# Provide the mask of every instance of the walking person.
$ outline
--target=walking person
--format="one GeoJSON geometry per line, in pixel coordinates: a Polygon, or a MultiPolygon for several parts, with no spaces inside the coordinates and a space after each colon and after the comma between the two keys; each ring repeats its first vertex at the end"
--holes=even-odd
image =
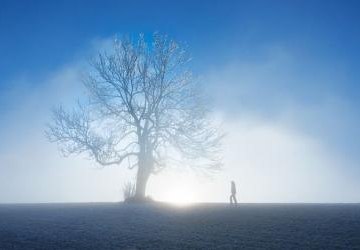
{"type": "Polygon", "coordinates": [[[231,181],[231,191],[230,200],[230,204],[233,204],[237,205],[236,192],[236,186],[234,181],[231,181]]]}

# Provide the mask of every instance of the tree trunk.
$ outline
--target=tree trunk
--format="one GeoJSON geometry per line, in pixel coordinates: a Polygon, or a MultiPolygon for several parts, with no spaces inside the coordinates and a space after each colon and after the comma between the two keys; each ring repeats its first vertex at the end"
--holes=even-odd
{"type": "Polygon", "coordinates": [[[143,159],[139,159],[138,169],[136,181],[136,187],[135,198],[138,200],[144,200],[145,198],[146,190],[146,186],[151,173],[150,168],[151,170],[151,164],[147,161],[143,159]]]}
{"type": "Polygon", "coordinates": [[[141,200],[145,200],[146,190],[146,186],[152,170],[154,163],[153,157],[152,154],[152,145],[149,143],[146,132],[145,134],[140,135],[139,138],[140,152],[138,158],[138,169],[136,183],[135,199],[141,201],[141,200]]]}
{"type": "Polygon", "coordinates": [[[135,198],[136,198],[140,200],[145,198],[146,187],[149,176],[150,175],[146,174],[144,169],[139,168],[138,170],[136,182],[136,187],[135,198]]]}

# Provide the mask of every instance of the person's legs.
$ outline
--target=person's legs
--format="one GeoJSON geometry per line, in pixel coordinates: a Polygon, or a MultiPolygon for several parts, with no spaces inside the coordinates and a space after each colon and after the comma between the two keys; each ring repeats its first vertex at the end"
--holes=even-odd
{"type": "Polygon", "coordinates": [[[237,200],[235,195],[233,194],[231,194],[230,197],[230,204],[234,204],[235,202],[235,206],[237,204],[237,200]]]}
{"type": "Polygon", "coordinates": [[[235,205],[237,205],[237,200],[235,195],[233,195],[233,197],[235,205]]]}

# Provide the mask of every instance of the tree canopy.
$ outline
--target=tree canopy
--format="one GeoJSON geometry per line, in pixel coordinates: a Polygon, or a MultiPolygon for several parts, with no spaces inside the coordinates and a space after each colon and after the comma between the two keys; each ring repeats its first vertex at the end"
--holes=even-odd
{"type": "Polygon", "coordinates": [[[61,105],[53,110],[53,119],[47,130],[47,135],[50,141],[58,143],[61,150],[65,155],[85,153],[98,163],[104,166],[115,164],[124,165],[131,169],[137,168],[136,197],[144,197],[147,180],[151,174],[157,173],[167,166],[177,165],[208,170],[220,168],[221,162],[220,148],[222,135],[218,128],[210,117],[211,110],[205,101],[201,89],[193,78],[188,66],[190,58],[184,49],[178,43],[164,35],[154,34],[150,42],[146,41],[142,34],[135,41],[127,37],[120,39],[115,39],[111,50],[99,52],[97,56],[90,60],[90,69],[85,75],[83,82],[88,94],[88,101],[80,103],[69,113],[61,105]]]}

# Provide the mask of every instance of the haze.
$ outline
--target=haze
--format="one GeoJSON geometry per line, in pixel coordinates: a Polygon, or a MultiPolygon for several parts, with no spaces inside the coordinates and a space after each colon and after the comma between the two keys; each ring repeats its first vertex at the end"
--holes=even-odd
{"type": "Polygon", "coordinates": [[[201,174],[170,169],[150,178],[147,193],[155,199],[173,202],[228,202],[231,179],[237,183],[239,202],[360,202],[360,174],[358,150],[360,146],[359,93],[358,83],[360,76],[358,65],[360,39],[358,5],[354,0],[341,5],[339,1],[291,1],[259,1],[229,1],[223,5],[221,0],[208,3],[182,1],[175,4],[157,0],[159,8],[146,1],[135,1],[141,8],[130,2],[96,3],[66,1],[56,4],[48,2],[39,3],[4,1],[0,8],[0,150],[0,203],[116,201],[122,200],[122,188],[125,182],[134,178],[134,172],[118,167],[101,168],[82,155],[65,158],[60,155],[56,146],[48,142],[44,136],[45,124],[50,121],[51,107],[60,103],[70,106],[84,92],[80,79],[88,58],[100,49],[106,49],[114,35],[136,35],[142,31],[147,37],[155,31],[160,31],[186,44],[192,56],[192,68],[209,96],[216,119],[222,122],[227,135],[224,142],[224,170],[209,177],[201,174]]]}

